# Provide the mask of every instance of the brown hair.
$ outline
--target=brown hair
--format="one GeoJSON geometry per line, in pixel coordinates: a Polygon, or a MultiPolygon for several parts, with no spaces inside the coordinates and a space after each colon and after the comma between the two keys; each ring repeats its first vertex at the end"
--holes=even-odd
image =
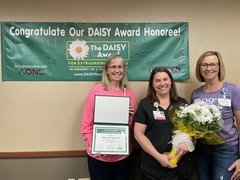
{"type": "Polygon", "coordinates": [[[157,67],[153,69],[150,76],[149,81],[148,89],[147,93],[147,97],[153,102],[159,102],[159,99],[157,97],[156,92],[153,86],[153,81],[155,74],[162,72],[163,72],[167,73],[170,78],[172,83],[171,86],[169,94],[170,94],[170,101],[173,102],[177,102],[179,98],[176,87],[175,82],[171,74],[167,68],[161,67],[157,67]]]}

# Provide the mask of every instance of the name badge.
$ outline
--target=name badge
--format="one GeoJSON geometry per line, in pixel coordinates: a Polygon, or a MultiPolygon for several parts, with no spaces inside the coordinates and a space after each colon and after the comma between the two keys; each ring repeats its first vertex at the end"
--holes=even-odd
{"type": "Polygon", "coordinates": [[[157,120],[165,120],[166,119],[164,111],[153,111],[154,119],[157,120]]]}
{"type": "Polygon", "coordinates": [[[221,98],[218,99],[218,104],[222,106],[229,107],[231,107],[231,99],[221,98]]]}

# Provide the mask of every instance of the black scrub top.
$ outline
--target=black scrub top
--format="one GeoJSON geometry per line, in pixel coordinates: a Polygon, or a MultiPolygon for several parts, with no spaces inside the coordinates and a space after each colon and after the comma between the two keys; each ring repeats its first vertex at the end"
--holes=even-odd
{"type": "MultiPolygon", "coordinates": [[[[178,102],[172,103],[169,106],[166,110],[159,106],[158,108],[160,112],[165,115],[160,118],[155,119],[153,112],[158,110],[153,104],[150,99],[146,98],[142,99],[139,104],[137,111],[134,118],[134,122],[136,122],[147,125],[145,133],[146,136],[151,142],[158,152],[162,153],[166,152],[170,152],[172,148],[172,144],[170,142],[172,138],[172,132],[174,127],[170,119],[169,115],[169,111],[172,106],[182,106],[188,102],[183,98],[179,97],[178,102]]],[[[146,152],[142,150],[141,157],[141,169],[144,174],[155,179],[175,179],[180,173],[180,176],[186,176],[186,174],[189,174],[189,166],[190,160],[188,155],[184,155],[178,163],[178,167],[173,169],[165,168],[167,167],[162,167],[160,163],[154,158],[146,152]]]]}

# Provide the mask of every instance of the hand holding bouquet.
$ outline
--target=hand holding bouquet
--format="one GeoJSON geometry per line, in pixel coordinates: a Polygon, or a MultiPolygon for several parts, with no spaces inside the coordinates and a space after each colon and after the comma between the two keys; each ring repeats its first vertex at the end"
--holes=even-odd
{"type": "MultiPolygon", "coordinates": [[[[175,109],[173,108],[170,113],[171,119],[174,125],[174,131],[171,142],[173,147],[169,155],[175,155],[176,150],[179,146],[180,143],[187,143],[188,148],[191,153],[194,149],[194,147],[191,138],[197,139],[202,138],[210,143],[215,144],[221,144],[226,143],[217,133],[223,125],[223,121],[221,117],[221,113],[218,108],[214,105],[209,105],[202,101],[198,101],[198,102],[175,109]]],[[[177,165],[178,157],[174,157],[170,162],[177,165]]]]}

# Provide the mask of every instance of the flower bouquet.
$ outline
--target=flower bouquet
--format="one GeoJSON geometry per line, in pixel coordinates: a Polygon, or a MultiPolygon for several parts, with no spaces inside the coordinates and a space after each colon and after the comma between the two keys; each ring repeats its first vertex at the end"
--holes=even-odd
{"type": "Polygon", "coordinates": [[[226,142],[217,134],[217,131],[221,130],[223,126],[223,121],[221,117],[221,113],[217,107],[213,104],[209,105],[201,100],[190,105],[181,106],[180,108],[176,109],[173,108],[170,112],[170,116],[172,121],[174,125],[174,130],[171,143],[172,143],[172,149],[170,155],[175,156],[169,161],[173,164],[177,164],[179,158],[175,154],[176,150],[180,143],[186,142],[189,150],[191,153],[194,149],[192,139],[197,139],[202,138],[212,144],[222,144],[226,142]]]}

